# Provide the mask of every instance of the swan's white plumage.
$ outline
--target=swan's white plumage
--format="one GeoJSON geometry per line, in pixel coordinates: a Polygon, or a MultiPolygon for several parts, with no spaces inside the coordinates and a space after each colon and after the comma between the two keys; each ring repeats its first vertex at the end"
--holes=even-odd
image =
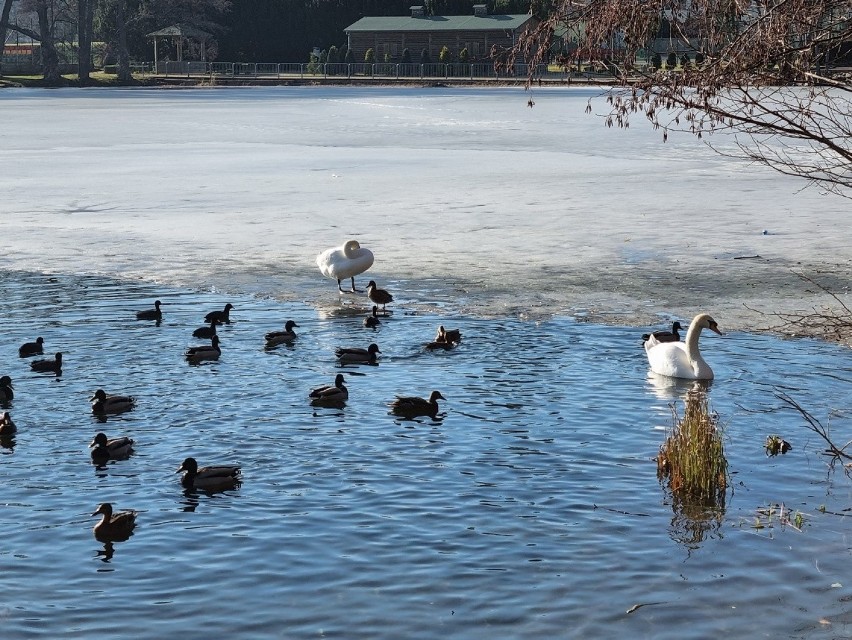
{"type": "Polygon", "coordinates": [[[717,324],[709,314],[703,313],[696,316],[690,325],[684,342],[660,342],[652,338],[645,342],[645,348],[651,370],[660,375],[678,378],[705,380],[711,380],[715,377],[712,369],[702,357],[698,347],[698,341],[701,331],[706,328],[722,335],[718,328],[717,324]]]}
{"type": "Polygon", "coordinates": [[[373,253],[368,249],[364,248],[355,240],[350,240],[341,247],[333,248],[321,252],[317,257],[316,262],[321,272],[325,277],[338,280],[352,278],[368,270],[372,265],[374,261],[373,253]]]}

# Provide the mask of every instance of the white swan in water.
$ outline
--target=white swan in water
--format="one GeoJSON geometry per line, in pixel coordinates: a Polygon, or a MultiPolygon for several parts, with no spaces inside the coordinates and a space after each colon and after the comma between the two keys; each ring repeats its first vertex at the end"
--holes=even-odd
{"type": "Polygon", "coordinates": [[[659,342],[651,336],[645,343],[645,348],[651,370],[657,374],[677,378],[701,380],[712,380],[714,376],[712,369],[701,356],[698,346],[698,342],[701,331],[706,328],[722,336],[717,324],[709,314],[703,313],[695,316],[690,325],[684,342],[659,342]]]}
{"type": "Polygon", "coordinates": [[[322,274],[326,277],[336,279],[341,293],[346,293],[341,286],[341,279],[350,278],[352,283],[351,292],[356,292],[354,277],[366,271],[372,266],[374,259],[373,253],[368,249],[362,248],[356,240],[350,240],[341,247],[329,249],[320,253],[317,257],[316,262],[322,274]]]}

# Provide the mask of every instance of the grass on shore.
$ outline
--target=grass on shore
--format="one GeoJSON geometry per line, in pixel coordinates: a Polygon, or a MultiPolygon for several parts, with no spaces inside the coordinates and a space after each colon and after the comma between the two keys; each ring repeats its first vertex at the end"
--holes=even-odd
{"type": "MultiPolygon", "coordinates": [[[[64,74],[59,83],[46,83],[42,75],[0,75],[0,88],[11,87],[45,88],[66,87],[77,87],[81,86],[78,74],[64,74]]],[[[143,86],[152,84],[150,77],[143,75],[134,75],[130,83],[120,82],[116,74],[106,74],[102,72],[91,72],[89,81],[85,86],[98,87],[143,86]]]]}

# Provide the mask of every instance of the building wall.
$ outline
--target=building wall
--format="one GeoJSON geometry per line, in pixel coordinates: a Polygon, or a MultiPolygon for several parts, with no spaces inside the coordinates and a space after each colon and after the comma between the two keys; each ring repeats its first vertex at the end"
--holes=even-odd
{"type": "Polygon", "coordinates": [[[385,52],[390,53],[391,62],[400,62],[404,49],[408,48],[413,62],[419,62],[422,49],[428,49],[432,62],[437,62],[441,50],[445,45],[457,60],[459,52],[467,47],[471,61],[488,58],[492,46],[511,47],[517,38],[517,34],[500,29],[491,31],[462,31],[370,32],[353,32],[349,34],[348,44],[356,62],[363,62],[367,49],[374,48],[377,62],[384,62],[385,52]]]}

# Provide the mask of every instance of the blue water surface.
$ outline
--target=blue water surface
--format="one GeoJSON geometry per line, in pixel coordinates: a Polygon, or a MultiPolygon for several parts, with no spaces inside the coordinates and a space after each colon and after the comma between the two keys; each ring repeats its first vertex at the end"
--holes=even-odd
{"type": "Polygon", "coordinates": [[[366,299],[350,296],[327,308],[98,278],[9,272],[0,275],[4,303],[3,372],[13,378],[16,394],[10,410],[20,432],[0,450],[2,635],[7,638],[169,637],[400,638],[572,638],[843,637],[852,635],[850,565],[850,480],[822,454],[825,444],[776,394],[784,392],[831,429],[840,444],[848,440],[850,367],[848,350],[828,344],[747,334],[703,335],[700,343],[717,376],[708,397],[723,426],[731,483],[723,510],[709,514],[677,505],[657,478],[655,456],[690,385],[650,378],[640,336],[644,328],[599,326],[562,317],[542,322],[418,314],[400,307],[375,330],[362,327],[366,299]],[[213,494],[184,491],[174,470],[191,454],[203,464],[240,464],[244,478],[239,489],[213,494]],[[190,366],[182,355],[205,314],[231,301],[233,323],[220,328],[223,352],[219,361],[190,366]],[[91,534],[97,504],[138,511],[136,532],[128,541],[102,545],[91,534]],[[396,394],[427,396],[434,388],[446,396],[437,419],[402,420],[388,414],[396,394]],[[87,444],[100,431],[135,439],[134,455],[99,468],[90,462],[87,444]],[[135,410],[100,422],[89,413],[89,398],[97,388],[138,397],[135,410]],[[16,347],[42,335],[47,354],[64,353],[62,376],[32,373],[16,347]],[[343,371],[351,397],[343,410],[312,408],[307,393],[343,371]],[[338,367],[335,346],[366,346],[374,341],[382,348],[378,366],[338,367]],[[462,330],[463,341],[454,351],[424,351],[439,325],[462,330]],[[300,324],[294,345],[264,350],[263,334],[281,329],[288,318],[300,324]],[[778,433],[794,446],[785,456],[766,457],[764,440],[778,433]],[[135,311],[151,307],[155,298],[163,301],[163,324],[135,320],[135,311]],[[802,530],[784,524],[780,515],[800,512],[802,530]]]}

